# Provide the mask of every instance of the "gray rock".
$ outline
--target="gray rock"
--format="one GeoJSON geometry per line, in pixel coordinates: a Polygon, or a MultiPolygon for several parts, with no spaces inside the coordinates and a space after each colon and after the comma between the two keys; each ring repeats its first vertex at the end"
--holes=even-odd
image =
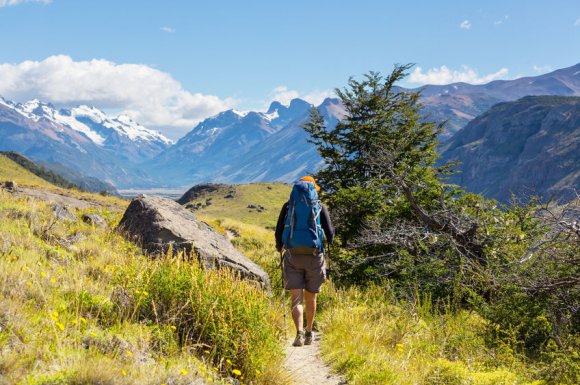
{"type": "Polygon", "coordinates": [[[216,268],[226,267],[238,272],[241,277],[259,282],[263,288],[269,290],[270,286],[268,274],[256,264],[243,255],[240,251],[236,250],[230,242],[207,224],[196,220],[192,213],[174,201],[155,196],[140,195],[131,202],[119,224],[119,229],[124,232],[131,240],[136,241],[146,250],[154,254],[167,250],[170,244],[175,251],[182,250],[186,252],[193,252],[207,268],[216,268]]]}
{"type": "Polygon", "coordinates": [[[4,184],[4,186],[7,190],[12,191],[16,191],[18,187],[17,183],[13,181],[6,181],[4,184]]]}
{"type": "Polygon", "coordinates": [[[53,206],[53,214],[58,221],[75,221],[78,217],[67,208],[67,207],[60,204],[56,204],[54,205],[53,206]]]}
{"type": "Polygon", "coordinates": [[[82,217],[83,222],[90,224],[97,227],[105,227],[107,226],[107,222],[100,216],[96,214],[85,213],[82,217]]]}

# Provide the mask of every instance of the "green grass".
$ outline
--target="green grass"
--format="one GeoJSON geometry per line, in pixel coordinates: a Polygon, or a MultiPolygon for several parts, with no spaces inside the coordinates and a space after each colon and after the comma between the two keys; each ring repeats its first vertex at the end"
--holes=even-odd
{"type": "Polygon", "coordinates": [[[171,254],[154,260],[144,256],[139,248],[122,238],[114,229],[128,201],[57,188],[34,176],[0,156],[0,178],[14,180],[21,186],[45,189],[87,200],[106,202],[106,206],[74,211],[78,220],[55,221],[50,204],[35,199],[0,191],[0,384],[153,384],[228,383],[227,377],[237,378],[241,383],[266,384],[287,384],[288,376],[281,368],[281,344],[282,323],[277,304],[253,284],[236,279],[227,271],[208,271],[183,256],[171,254]],[[96,228],[82,222],[79,217],[86,212],[95,212],[107,220],[109,228],[96,228]]]}
{"type": "MultiPolygon", "coordinates": [[[[149,259],[133,244],[123,238],[113,229],[128,202],[116,200],[116,205],[75,212],[78,217],[88,211],[99,213],[108,221],[110,228],[94,228],[80,221],[55,222],[49,204],[0,191],[0,384],[152,384],[221,383],[227,376],[242,378],[240,383],[269,384],[289,384],[290,376],[281,369],[281,336],[283,332],[281,281],[272,228],[280,207],[288,197],[290,187],[282,184],[255,184],[236,187],[235,199],[225,199],[222,190],[203,198],[213,203],[195,214],[232,240],[234,246],[263,267],[270,275],[274,294],[270,298],[253,285],[236,279],[227,271],[206,271],[197,264],[172,253],[156,260],[149,259]],[[248,212],[247,204],[258,204],[268,208],[264,213],[248,212]]],[[[383,286],[338,288],[327,282],[320,296],[317,325],[324,332],[322,341],[323,357],[333,369],[345,375],[350,384],[464,384],[475,385],[508,384],[543,384],[536,369],[513,351],[509,344],[488,346],[485,339],[490,326],[475,312],[432,309],[429,301],[403,302],[396,299],[386,282],[383,286]]],[[[45,185],[0,157],[0,177],[15,180],[22,185],[41,187],[45,185]]]]}
{"type": "Polygon", "coordinates": [[[257,225],[266,228],[275,228],[277,219],[282,205],[288,200],[292,186],[282,183],[253,183],[255,184],[237,185],[229,185],[209,194],[205,194],[192,201],[192,204],[199,203],[204,207],[193,212],[200,216],[224,219],[232,219],[246,224],[257,225]],[[248,208],[249,205],[260,205],[267,210],[260,212],[248,208]],[[233,198],[225,198],[232,190],[233,192],[233,198]]]}
{"type": "Polygon", "coordinates": [[[4,155],[0,154],[0,176],[3,181],[14,181],[20,185],[32,187],[54,188],[55,186],[25,169],[4,155]]]}
{"type": "Polygon", "coordinates": [[[0,181],[14,181],[21,187],[40,189],[61,195],[68,196],[106,206],[113,209],[122,210],[126,207],[127,201],[120,198],[87,192],[82,192],[78,190],[62,188],[54,185],[32,173],[0,153],[0,181]]]}
{"type": "Polygon", "coordinates": [[[351,384],[368,384],[481,385],[498,385],[543,384],[544,382],[531,380],[534,373],[507,345],[493,348],[486,346],[487,322],[474,312],[437,311],[431,308],[429,300],[422,303],[412,303],[398,302],[386,284],[363,289],[355,288],[338,290],[327,284],[320,298],[329,302],[332,295],[333,307],[327,307],[319,316],[324,335],[322,346],[324,356],[333,368],[345,374],[351,384]]]}

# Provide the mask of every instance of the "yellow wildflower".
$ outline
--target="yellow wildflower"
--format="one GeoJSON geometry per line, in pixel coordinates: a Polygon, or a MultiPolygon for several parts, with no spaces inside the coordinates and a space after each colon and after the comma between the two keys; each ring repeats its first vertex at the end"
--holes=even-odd
{"type": "Polygon", "coordinates": [[[54,278],[50,278],[50,282],[53,283],[57,282],[56,281],[56,279],[54,278]]]}
{"type": "Polygon", "coordinates": [[[87,320],[83,317],[79,317],[79,321],[84,324],[88,323],[87,322],[87,320]]]}
{"type": "Polygon", "coordinates": [[[56,322],[55,325],[62,331],[64,331],[65,327],[62,323],[58,322],[56,322]]]}
{"type": "Polygon", "coordinates": [[[237,369],[233,369],[232,372],[234,375],[239,376],[241,375],[241,371],[237,369]]]}
{"type": "Polygon", "coordinates": [[[121,371],[123,372],[121,372],[123,376],[126,376],[127,374],[128,373],[124,370],[121,371]]]}
{"type": "Polygon", "coordinates": [[[231,365],[232,363],[233,362],[229,359],[226,359],[226,362],[231,365]]]}
{"type": "Polygon", "coordinates": [[[41,276],[44,278],[48,276],[47,275],[45,272],[41,272],[41,276]]]}
{"type": "Polygon", "coordinates": [[[126,356],[130,357],[131,355],[132,357],[133,353],[131,351],[127,350],[126,351],[126,356]]]}
{"type": "Polygon", "coordinates": [[[187,374],[187,370],[185,369],[181,369],[180,372],[182,375],[186,375],[187,374]]]}

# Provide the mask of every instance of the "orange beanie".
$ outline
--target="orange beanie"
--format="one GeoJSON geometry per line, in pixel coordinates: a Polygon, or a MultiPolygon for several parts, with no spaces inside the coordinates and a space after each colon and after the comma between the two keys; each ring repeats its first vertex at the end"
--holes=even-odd
{"type": "Polygon", "coordinates": [[[314,184],[315,188],[317,192],[320,191],[320,186],[317,185],[314,178],[312,176],[308,175],[301,178],[299,179],[302,181],[310,182],[310,183],[314,184]]]}

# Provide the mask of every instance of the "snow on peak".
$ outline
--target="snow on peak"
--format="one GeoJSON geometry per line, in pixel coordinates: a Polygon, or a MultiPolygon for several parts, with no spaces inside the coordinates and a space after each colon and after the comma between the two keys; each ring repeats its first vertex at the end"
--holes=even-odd
{"type": "Polygon", "coordinates": [[[127,115],[122,115],[112,118],[108,116],[103,112],[95,107],[84,105],[80,105],[69,110],[65,109],[57,110],[52,105],[43,103],[37,99],[34,99],[22,104],[12,105],[8,102],[1,102],[5,105],[14,109],[25,117],[38,121],[44,118],[54,123],[63,125],[84,134],[96,144],[102,146],[113,131],[123,136],[127,136],[131,141],[158,141],[168,145],[173,143],[172,141],[156,131],[147,129],[134,121],[127,115]]]}
{"type": "Polygon", "coordinates": [[[275,109],[274,111],[267,113],[262,113],[263,118],[269,121],[272,121],[278,118],[279,116],[278,109],[275,109]]]}
{"type": "Polygon", "coordinates": [[[232,112],[237,115],[243,118],[244,117],[248,115],[250,111],[241,111],[234,109],[232,109],[232,112]]]}
{"type": "Polygon", "coordinates": [[[136,122],[132,120],[132,118],[127,115],[120,115],[116,117],[103,122],[102,124],[106,127],[110,128],[127,137],[133,141],[141,140],[148,141],[160,141],[166,144],[172,144],[172,141],[156,131],[148,129],[136,122]]]}

